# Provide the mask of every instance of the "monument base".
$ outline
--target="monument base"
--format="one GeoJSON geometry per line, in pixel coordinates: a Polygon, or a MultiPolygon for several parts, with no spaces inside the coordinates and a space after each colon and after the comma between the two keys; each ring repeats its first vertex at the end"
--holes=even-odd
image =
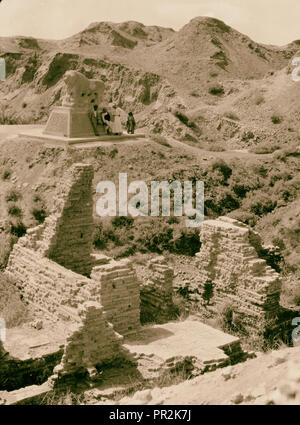
{"type": "Polygon", "coordinates": [[[72,145],[83,144],[81,145],[100,142],[121,142],[125,140],[145,138],[145,134],[137,133],[132,135],[132,134],[123,133],[123,134],[118,136],[110,135],[106,135],[87,137],[67,137],[45,134],[43,130],[39,125],[35,128],[31,128],[22,132],[17,135],[20,137],[22,137],[22,139],[39,142],[65,146],[72,145]]]}
{"type": "Polygon", "coordinates": [[[78,138],[83,137],[87,138],[91,137],[95,137],[95,133],[87,110],[71,107],[59,106],[54,108],[51,112],[47,123],[45,129],[43,133],[47,135],[57,136],[71,138],[78,138]]]}

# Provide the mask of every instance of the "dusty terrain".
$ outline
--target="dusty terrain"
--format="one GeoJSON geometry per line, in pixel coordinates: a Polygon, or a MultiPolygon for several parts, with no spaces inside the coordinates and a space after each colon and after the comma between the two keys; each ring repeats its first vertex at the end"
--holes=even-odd
{"type": "Polygon", "coordinates": [[[258,355],[257,359],[249,360],[244,363],[218,370],[171,387],[137,392],[133,397],[127,397],[120,400],[118,404],[150,404],[183,405],[222,405],[230,404],[241,405],[289,404],[299,405],[299,347],[291,349],[285,349],[258,355]]]}
{"type": "Polygon", "coordinates": [[[89,78],[100,78],[107,84],[106,97],[127,111],[131,110],[136,114],[140,126],[158,134],[167,134],[186,141],[192,141],[195,146],[203,144],[241,147],[259,145],[272,139],[272,145],[288,144],[297,139],[299,128],[298,110],[299,106],[299,85],[291,80],[291,60],[299,51],[299,40],[282,47],[260,45],[220,21],[210,18],[195,18],[179,31],[158,27],[148,27],[136,22],[117,24],[102,22],[92,24],[80,33],[65,40],[56,41],[38,40],[30,38],[1,38],[0,54],[7,62],[7,82],[1,84],[2,122],[6,119],[9,123],[43,121],[48,117],[49,107],[59,103],[62,89],[61,79],[66,70],[73,69],[80,71],[89,78]],[[279,118],[278,124],[273,124],[272,117],[279,118]]]}
{"type": "MultiPolygon", "coordinates": [[[[295,316],[300,315],[299,260],[300,201],[299,196],[299,102],[300,84],[291,80],[291,59],[300,54],[300,40],[283,47],[259,45],[220,21],[209,18],[195,18],[179,31],[158,27],[147,27],[134,21],[116,24],[102,22],[92,24],[80,33],[65,40],[38,40],[22,37],[0,39],[0,54],[7,61],[7,81],[0,84],[0,215],[0,268],[5,268],[12,247],[27,229],[42,223],[54,207],[57,194],[71,165],[80,162],[92,165],[94,170],[93,201],[97,201],[96,186],[101,179],[117,182],[119,172],[127,172],[129,180],[180,180],[197,179],[205,181],[205,212],[207,219],[227,215],[242,221],[260,234],[265,245],[275,245],[280,250],[273,262],[282,279],[281,303],[295,311],[295,316]],[[104,142],[69,147],[26,140],[18,136],[23,130],[44,124],[52,106],[60,104],[62,92],[62,77],[68,69],[78,70],[88,77],[102,79],[106,86],[105,101],[115,103],[126,112],[133,110],[140,130],[146,132],[146,138],[119,142],[104,142]]],[[[121,404],[279,404],[299,402],[299,377],[298,348],[287,348],[276,352],[258,353],[258,358],[227,368],[218,370],[169,388],[149,389],[130,398],[117,394],[121,404]]],[[[140,218],[123,223],[109,219],[100,220],[94,209],[95,228],[94,249],[118,259],[125,257],[135,258],[137,271],[143,270],[146,260],[163,252],[175,272],[175,287],[192,292],[198,284],[194,254],[200,250],[198,232],[186,231],[182,220],[140,218]]],[[[15,282],[8,282],[0,275],[0,312],[11,328],[32,319],[30,309],[21,299],[15,282]]],[[[179,290],[177,303],[182,305],[181,315],[186,314],[185,308],[194,308],[179,290]]],[[[97,396],[93,392],[85,394],[85,403],[97,403],[97,396]]],[[[171,382],[162,382],[160,386],[171,386],[171,382]]]]}

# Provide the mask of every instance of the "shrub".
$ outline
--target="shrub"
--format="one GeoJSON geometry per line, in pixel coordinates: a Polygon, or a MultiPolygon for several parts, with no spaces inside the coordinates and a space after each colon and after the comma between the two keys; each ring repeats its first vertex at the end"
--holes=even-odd
{"type": "Polygon", "coordinates": [[[118,153],[118,149],[116,148],[115,148],[109,153],[109,157],[112,159],[116,158],[115,157],[118,153]]]}
{"type": "Polygon", "coordinates": [[[209,88],[209,92],[211,95],[218,96],[222,95],[226,92],[224,92],[224,88],[220,85],[216,86],[214,86],[209,88]]]}
{"type": "Polygon", "coordinates": [[[10,206],[9,206],[8,210],[8,214],[12,216],[18,217],[22,217],[22,212],[21,208],[14,204],[10,206]]]}
{"type": "Polygon", "coordinates": [[[220,171],[224,178],[224,182],[225,182],[229,179],[232,174],[232,169],[227,165],[225,161],[221,160],[216,160],[212,165],[212,169],[213,171],[216,170],[220,171]]]}
{"type": "Polygon", "coordinates": [[[239,201],[235,198],[234,198],[230,192],[228,192],[221,198],[220,203],[221,205],[223,210],[231,211],[239,208],[240,206],[240,205],[239,201]]]}
{"type": "Polygon", "coordinates": [[[93,238],[93,243],[96,248],[101,250],[106,248],[107,240],[105,239],[103,225],[102,223],[98,223],[95,227],[93,238]]]}
{"type": "Polygon", "coordinates": [[[11,176],[11,171],[9,170],[4,170],[3,174],[2,175],[2,179],[4,180],[8,180],[11,176]]]}
{"type": "Polygon", "coordinates": [[[6,194],[5,198],[6,202],[15,202],[21,199],[22,197],[21,193],[18,191],[14,189],[10,189],[6,194]]]}
{"type": "Polygon", "coordinates": [[[211,27],[218,31],[222,32],[220,33],[226,32],[224,33],[229,33],[231,30],[231,28],[222,21],[218,19],[214,18],[210,18],[209,21],[207,21],[206,25],[209,27],[211,27]]]}
{"type": "Polygon", "coordinates": [[[213,59],[219,60],[218,61],[217,63],[216,61],[216,65],[223,69],[225,69],[228,64],[228,60],[225,53],[221,50],[215,53],[215,54],[210,57],[213,59]]]}
{"type": "Polygon", "coordinates": [[[17,125],[28,124],[32,123],[32,118],[31,120],[27,119],[27,120],[20,118],[8,113],[2,109],[1,111],[0,109],[0,124],[3,125],[17,125]]]}
{"type": "Polygon", "coordinates": [[[197,129],[197,125],[193,122],[189,120],[189,119],[186,115],[179,111],[176,111],[174,115],[175,115],[175,117],[179,119],[184,125],[190,128],[195,130],[197,129]]]}
{"type": "Polygon", "coordinates": [[[201,243],[200,241],[199,230],[197,229],[192,230],[182,229],[178,237],[174,236],[174,247],[170,249],[176,253],[183,255],[193,256],[198,252],[200,251],[201,243]]]}
{"type": "Polygon", "coordinates": [[[245,198],[246,195],[250,190],[249,186],[245,186],[244,184],[235,184],[232,188],[232,189],[236,195],[240,198],[245,198]]]}
{"type": "Polygon", "coordinates": [[[17,236],[18,238],[24,236],[27,230],[26,226],[21,222],[19,222],[15,224],[11,223],[10,226],[11,226],[10,231],[11,234],[17,236]]]}
{"type": "Polygon", "coordinates": [[[280,124],[282,121],[282,117],[278,116],[275,116],[275,115],[271,117],[271,119],[274,125],[275,124],[280,124]]]}
{"type": "Polygon", "coordinates": [[[207,280],[204,285],[204,290],[202,294],[202,297],[203,299],[206,303],[206,305],[209,305],[209,303],[214,294],[214,285],[212,281],[211,280],[207,280]]]}
{"type": "Polygon", "coordinates": [[[43,207],[39,207],[41,208],[34,208],[31,212],[31,213],[37,222],[41,224],[42,223],[44,222],[47,216],[47,212],[45,208],[43,207]]]}
{"type": "Polygon", "coordinates": [[[150,250],[148,251],[161,253],[169,248],[170,242],[173,238],[173,230],[171,227],[167,226],[162,223],[159,225],[155,225],[153,219],[152,221],[153,225],[147,228],[145,234],[138,238],[137,241],[141,248],[141,245],[150,250]]]}
{"type": "Polygon", "coordinates": [[[254,227],[256,224],[258,219],[257,218],[254,214],[247,211],[240,210],[236,210],[229,213],[228,216],[244,223],[251,227],[254,227]]]}
{"type": "Polygon", "coordinates": [[[132,227],[134,223],[134,219],[130,217],[123,216],[119,217],[118,216],[114,218],[113,217],[112,224],[115,227],[121,228],[124,227],[129,228],[127,227],[132,227]]]}
{"type": "Polygon", "coordinates": [[[155,135],[150,138],[153,140],[153,141],[166,147],[171,147],[171,146],[168,142],[166,138],[166,137],[159,135],[155,135]]]}
{"type": "Polygon", "coordinates": [[[119,259],[130,256],[134,255],[136,252],[136,246],[135,244],[132,244],[124,246],[118,248],[114,250],[113,257],[115,259],[119,259]]]}
{"type": "Polygon", "coordinates": [[[178,224],[180,222],[179,218],[175,216],[171,216],[167,221],[167,223],[171,225],[172,224],[178,224]]]}
{"type": "Polygon", "coordinates": [[[243,205],[246,207],[246,205],[250,205],[250,212],[260,217],[261,217],[271,212],[275,209],[277,205],[277,200],[273,201],[267,194],[260,194],[256,196],[254,196],[250,199],[246,201],[249,201],[243,205]]]}

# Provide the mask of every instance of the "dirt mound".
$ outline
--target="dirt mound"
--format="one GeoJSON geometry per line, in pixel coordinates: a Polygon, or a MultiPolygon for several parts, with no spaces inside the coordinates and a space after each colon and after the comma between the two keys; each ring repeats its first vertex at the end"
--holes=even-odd
{"type": "Polygon", "coordinates": [[[257,358],[237,365],[212,372],[183,383],[165,388],[157,388],[147,391],[147,398],[144,391],[137,392],[132,398],[128,397],[122,399],[116,404],[138,404],[197,405],[201,404],[208,405],[249,404],[247,405],[284,404],[299,404],[300,387],[299,372],[299,347],[292,349],[284,349],[266,354],[259,354],[257,358]]]}

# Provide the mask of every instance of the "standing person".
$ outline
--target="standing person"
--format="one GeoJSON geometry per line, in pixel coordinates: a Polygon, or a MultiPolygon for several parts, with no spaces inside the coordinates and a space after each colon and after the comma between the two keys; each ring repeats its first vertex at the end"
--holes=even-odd
{"type": "Polygon", "coordinates": [[[116,105],[113,105],[112,114],[113,112],[112,129],[113,134],[117,135],[121,135],[123,132],[120,115],[120,113],[116,105]]]}
{"type": "Polygon", "coordinates": [[[132,112],[129,112],[126,125],[128,134],[134,134],[136,125],[136,123],[132,112]]]}
{"type": "Polygon", "coordinates": [[[93,104],[93,109],[89,114],[90,119],[94,132],[96,136],[99,136],[98,129],[97,130],[98,122],[98,106],[96,103],[94,106],[93,104]]]}
{"type": "Polygon", "coordinates": [[[104,108],[103,109],[101,113],[101,119],[103,123],[104,128],[107,134],[111,134],[111,119],[110,115],[107,110],[108,109],[104,108]]]}

